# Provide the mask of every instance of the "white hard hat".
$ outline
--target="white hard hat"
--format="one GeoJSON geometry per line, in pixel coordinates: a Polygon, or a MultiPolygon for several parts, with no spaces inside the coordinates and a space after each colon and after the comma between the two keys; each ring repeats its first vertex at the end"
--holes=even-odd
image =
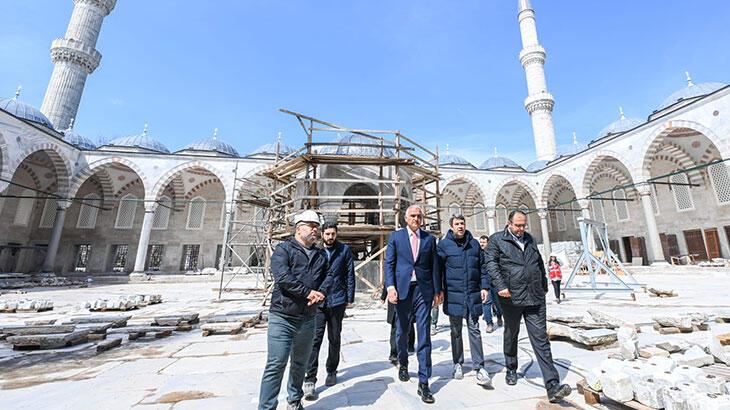
{"type": "Polygon", "coordinates": [[[321,224],[319,215],[315,211],[309,210],[305,210],[294,217],[294,226],[301,222],[321,224]]]}

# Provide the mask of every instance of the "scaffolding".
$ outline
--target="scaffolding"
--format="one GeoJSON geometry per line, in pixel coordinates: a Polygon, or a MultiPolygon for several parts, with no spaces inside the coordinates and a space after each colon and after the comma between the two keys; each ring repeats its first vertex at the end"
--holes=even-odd
{"type": "MultiPolygon", "coordinates": [[[[265,229],[266,233],[265,268],[267,273],[274,244],[292,235],[291,221],[296,214],[307,209],[317,211],[325,222],[336,222],[338,226],[338,240],[349,245],[355,254],[360,256],[355,268],[356,276],[373,292],[378,291],[383,282],[385,252],[387,236],[404,224],[404,211],[411,203],[419,203],[424,211],[424,230],[440,236],[440,180],[437,149],[433,152],[397,131],[355,129],[344,127],[285,109],[279,110],[296,118],[306,135],[306,142],[302,148],[284,157],[277,156],[274,164],[260,173],[270,181],[267,202],[265,229]],[[364,273],[366,267],[377,259],[377,282],[371,273],[369,280],[364,273]],[[355,136],[349,140],[341,139],[333,141],[333,137],[342,135],[355,136]]],[[[270,292],[271,280],[265,283],[270,292]]]]}

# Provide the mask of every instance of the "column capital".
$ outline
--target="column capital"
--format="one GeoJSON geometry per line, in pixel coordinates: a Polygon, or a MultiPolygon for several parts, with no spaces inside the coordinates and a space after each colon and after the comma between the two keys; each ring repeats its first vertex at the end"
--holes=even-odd
{"type": "Polygon", "coordinates": [[[546,210],[539,210],[537,213],[540,219],[547,219],[549,212],[546,210]]]}
{"type": "Polygon", "coordinates": [[[651,186],[650,184],[641,184],[643,185],[638,185],[635,187],[640,196],[647,196],[651,195],[652,191],[651,186]]]}
{"type": "Polygon", "coordinates": [[[147,213],[154,213],[159,205],[160,204],[156,201],[145,201],[144,206],[146,214],[147,213]]]}
{"type": "Polygon", "coordinates": [[[72,201],[71,200],[63,199],[58,199],[60,200],[56,200],[57,211],[58,210],[64,210],[64,211],[70,207],[72,203],[72,201]]]}
{"type": "Polygon", "coordinates": [[[591,204],[591,201],[588,199],[581,199],[577,201],[581,209],[589,209],[591,204]]]}
{"type": "Polygon", "coordinates": [[[493,209],[487,209],[483,212],[486,216],[488,218],[492,219],[496,217],[496,210],[492,208],[493,209]]]}

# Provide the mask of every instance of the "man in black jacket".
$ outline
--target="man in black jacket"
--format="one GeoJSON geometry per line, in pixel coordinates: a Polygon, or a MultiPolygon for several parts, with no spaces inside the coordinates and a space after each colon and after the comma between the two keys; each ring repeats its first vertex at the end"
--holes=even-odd
{"type": "Polygon", "coordinates": [[[518,340],[520,321],[524,318],[529,338],[540,368],[550,402],[557,402],[572,392],[568,384],[560,384],[559,375],[554,365],[549,341],[546,330],[546,308],[545,295],[548,291],[547,280],[544,262],[531,235],[525,231],[527,224],[527,216],[523,211],[515,210],[510,213],[508,226],[503,231],[493,234],[490,238],[485,257],[486,270],[490,274],[492,284],[497,290],[504,317],[504,354],[507,371],[506,378],[507,385],[515,385],[517,381],[517,368],[518,340]]]}
{"type": "Polygon", "coordinates": [[[276,409],[278,403],[277,399],[287,362],[291,355],[291,365],[288,383],[288,410],[298,410],[303,409],[301,402],[303,395],[302,386],[308,359],[312,351],[317,304],[323,302],[330,291],[332,279],[327,270],[327,256],[315,244],[320,223],[319,216],[316,212],[307,209],[294,218],[295,236],[279,244],[271,257],[271,271],[275,281],[268,318],[267,353],[267,362],[262,377],[259,398],[259,410],[269,410],[276,409]]]}
{"type": "Polygon", "coordinates": [[[355,284],[354,261],[350,249],[347,245],[337,241],[337,223],[326,222],[322,227],[322,237],[324,248],[328,261],[328,271],[332,278],[331,292],[327,296],[324,303],[318,307],[316,319],[314,341],[303,388],[306,400],[314,400],[316,396],[314,391],[317,378],[319,352],[326,328],[329,342],[329,349],[326,364],[327,376],[325,380],[325,386],[334,386],[336,382],[336,374],[340,356],[340,348],[342,325],[346,307],[351,306],[354,301],[355,291],[355,284]]]}

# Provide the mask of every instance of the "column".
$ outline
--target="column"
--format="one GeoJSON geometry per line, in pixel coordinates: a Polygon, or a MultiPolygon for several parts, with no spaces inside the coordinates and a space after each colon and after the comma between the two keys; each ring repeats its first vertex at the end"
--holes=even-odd
{"type": "Polygon", "coordinates": [[[491,235],[495,233],[496,231],[496,212],[494,208],[490,208],[485,211],[487,218],[488,225],[487,226],[488,230],[488,234],[491,235]]]}
{"type": "Polygon", "coordinates": [[[145,202],[145,212],[139,241],[136,256],[133,273],[131,274],[141,274],[144,272],[149,240],[154,220],[155,210],[157,206],[156,201],[150,204],[145,202]]]}
{"type": "Polygon", "coordinates": [[[541,210],[537,212],[540,220],[543,242],[543,258],[548,259],[551,253],[551,245],[549,237],[548,220],[547,220],[549,213],[545,210],[541,210]]]}
{"type": "Polygon", "coordinates": [[[644,185],[637,187],[641,200],[646,223],[647,243],[648,247],[647,252],[652,266],[668,265],[664,258],[662,247],[650,195],[651,195],[650,185],[644,185]]]}
{"type": "Polygon", "coordinates": [[[224,272],[227,259],[228,251],[227,243],[228,241],[230,229],[231,229],[230,224],[234,217],[234,213],[233,206],[230,199],[226,199],[223,205],[225,208],[225,212],[224,219],[225,217],[224,234],[220,259],[221,260],[217,261],[219,270],[223,273],[224,272]]]}
{"type": "Polygon", "coordinates": [[[56,213],[51,235],[42,269],[43,272],[52,272],[54,269],[56,257],[64,225],[66,212],[67,208],[70,206],[71,202],[67,200],[58,200],[56,202],[57,206],[56,213]]]}

